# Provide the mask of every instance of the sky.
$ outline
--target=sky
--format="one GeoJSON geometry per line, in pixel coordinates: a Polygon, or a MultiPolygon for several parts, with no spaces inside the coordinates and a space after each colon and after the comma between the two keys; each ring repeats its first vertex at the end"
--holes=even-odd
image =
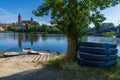
{"type": "MultiPolygon", "coordinates": [[[[0,23],[10,23],[17,22],[18,18],[18,14],[20,13],[22,17],[23,20],[30,20],[31,16],[32,17],[41,24],[46,24],[50,25],[49,20],[50,22],[50,16],[39,17],[35,17],[32,13],[32,10],[36,10],[38,6],[42,4],[44,0],[0,0],[0,23]]],[[[111,22],[115,24],[117,26],[119,23],[120,25],[120,4],[114,7],[109,8],[103,11],[102,12],[106,18],[107,18],[105,22],[111,22]]]]}
{"type": "Polygon", "coordinates": [[[31,17],[33,17],[33,19],[37,21],[41,24],[49,24],[50,18],[50,16],[39,17],[35,17],[32,13],[32,10],[36,10],[38,6],[42,4],[43,2],[43,0],[0,0],[0,23],[10,23],[17,22],[18,18],[18,14],[20,13],[22,17],[23,20],[30,20],[31,17]]]}

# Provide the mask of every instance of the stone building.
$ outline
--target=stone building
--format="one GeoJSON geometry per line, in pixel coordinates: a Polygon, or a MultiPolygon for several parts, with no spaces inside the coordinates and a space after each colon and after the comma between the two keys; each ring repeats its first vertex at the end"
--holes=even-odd
{"type": "Polygon", "coordinates": [[[0,31],[4,31],[3,27],[1,25],[0,27],[0,31]]]}
{"type": "Polygon", "coordinates": [[[22,18],[20,14],[18,16],[18,22],[17,26],[23,29],[27,28],[24,26],[27,24],[31,24],[32,25],[37,23],[38,25],[38,22],[34,21],[32,17],[30,20],[22,20],[22,18]]]}
{"type": "Polygon", "coordinates": [[[9,29],[7,28],[13,24],[6,24],[0,23],[0,31],[3,31],[9,29]]]}

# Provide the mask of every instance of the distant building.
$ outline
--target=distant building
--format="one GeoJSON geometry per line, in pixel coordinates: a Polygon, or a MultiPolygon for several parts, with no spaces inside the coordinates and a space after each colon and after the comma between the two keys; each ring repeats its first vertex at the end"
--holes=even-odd
{"type": "Polygon", "coordinates": [[[27,24],[31,24],[32,25],[37,23],[38,25],[38,22],[34,21],[32,17],[30,20],[22,20],[22,18],[20,14],[18,16],[18,22],[17,26],[23,29],[27,28],[24,26],[27,24]]]}
{"type": "Polygon", "coordinates": [[[3,31],[8,29],[8,27],[13,26],[15,26],[22,29],[26,29],[26,24],[35,25],[33,24],[38,24],[38,25],[40,24],[32,19],[34,18],[32,18],[29,20],[22,20],[22,18],[20,14],[18,16],[18,22],[16,23],[7,24],[3,23],[0,23],[0,31],[3,31]]]}
{"type": "Polygon", "coordinates": [[[3,27],[0,26],[0,31],[4,31],[3,27]]]}
{"type": "Polygon", "coordinates": [[[9,29],[7,28],[13,24],[6,24],[0,23],[0,30],[3,31],[9,29]]]}

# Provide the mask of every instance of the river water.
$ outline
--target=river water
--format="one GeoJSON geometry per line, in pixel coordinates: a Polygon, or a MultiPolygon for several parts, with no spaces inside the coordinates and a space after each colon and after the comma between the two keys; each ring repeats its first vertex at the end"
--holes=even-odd
{"type": "Polygon", "coordinates": [[[56,52],[65,53],[67,49],[67,38],[63,35],[52,34],[44,35],[39,34],[35,33],[0,33],[0,50],[3,51],[22,51],[23,48],[32,48],[33,50],[42,51],[48,50],[54,52],[56,52]]]}
{"type": "MultiPolygon", "coordinates": [[[[23,48],[32,48],[33,50],[42,51],[48,50],[54,52],[66,53],[67,49],[67,40],[66,36],[59,34],[51,34],[43,35],[35,33],[0,33],[0,51],[22,51],[23,48]]],[[[84,41],[93,42],[104,43],[117,44],[118,54],[120,57],[120,38],[117,38],[103,37],[87,36],[88,37],[84,37],[83,40],[84,41]]]]}

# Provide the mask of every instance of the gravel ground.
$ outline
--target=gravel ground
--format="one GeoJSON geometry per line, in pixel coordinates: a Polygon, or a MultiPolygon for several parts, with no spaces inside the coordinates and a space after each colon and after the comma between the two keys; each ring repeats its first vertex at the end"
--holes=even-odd
{"type": "Polygon", "coordinates": [[[40,69],[42,70],[37,70],[24,72],[19,74],[16,74],[11,76],[0,78],[0,80],[56,80],[56,74],[53,72],[49,70],[45,69],[40,69]]]}
{"type": "Polygon", "coordinates": [[[0,80],[56,80],[56,73],[43,67],[42,65],[38,65],[37,63],[21,62],[17,63],[18,62],[6,62],[8,61],[0,63],[0,80]]]}

